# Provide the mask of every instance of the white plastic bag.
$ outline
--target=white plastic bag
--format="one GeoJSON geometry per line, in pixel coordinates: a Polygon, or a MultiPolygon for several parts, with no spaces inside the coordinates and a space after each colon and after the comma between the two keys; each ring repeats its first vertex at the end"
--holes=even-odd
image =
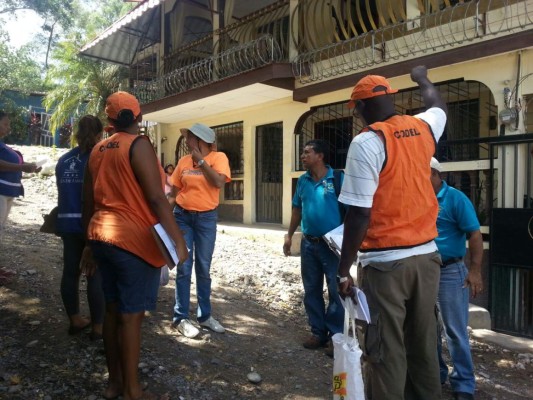
{"type": "Polygon", "coordinates": [[[362,380],[361,359],[362,353],[357,338],[355,324],[355,306],[351,298],[347,298],[344,300],[341,299],[345,309],[344,328],[344,332],[333,335],[332,340],[334,347],[333,391],[333,400],[365,400],[363,378],[362,380]],[[349,335],[350,328],[352,329],[353,337],[349,335]]]}
{"type": "Polygon", "coordinates": [[[161,268],[160,275],[160,286],[166,286],[169,282],[169,267],[166,265],[165,265],[161,268]]]}

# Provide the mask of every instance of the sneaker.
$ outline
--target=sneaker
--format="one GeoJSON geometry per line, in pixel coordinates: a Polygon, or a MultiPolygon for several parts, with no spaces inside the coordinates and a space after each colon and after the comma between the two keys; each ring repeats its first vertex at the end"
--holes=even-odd
{"type": "Polygon", "coordinates": [[[197,336],[200,332],[198,328],[194,326],[190,320],[188,319],[182,319],[177,325],[177,330],[184,336],[188,338],[193,338],[197,336]]]}
{"type": "Polygon", "coordinates": [[[200,326],[205,327],[217,333],[224,333],[225,329],[217,320],[210,316],[208,319],[202,322],[199,322],[200,326]]]}
{"type": "Polygon", "coordinates": [[[318,336],[312,335],[309,338],[303,342],[303,347],[307,349],[317,349],[323,347],[324,347],[324,343],[318,336]]]}

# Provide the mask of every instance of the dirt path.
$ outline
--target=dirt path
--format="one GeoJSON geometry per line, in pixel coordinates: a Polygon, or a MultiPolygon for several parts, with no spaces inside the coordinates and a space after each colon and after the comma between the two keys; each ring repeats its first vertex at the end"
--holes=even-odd
{"type": "MultiPolygon", "coordinates": [[[[185,339],[170,328],[174,294],[173,273],[169,285],[161,289],[157,311],[144,320],[140,370],[141,379],[149,385],[151,391],[169,394],[173,400],[216,400],[237,399],[308,400],[331,399],[332,360],[322,352],[305,350],[300,344],[308,333],[303,304],[298,257],[284,258],[281,253],[283,231],[244,228],[220,225],[212,269],[213,281],[213,314],[228,329],[224,335],[203,331],[198,339],[185,339]],[[253,370],[262,377],[259,384],[248,382],[247,375],[253,370]]],[[[106,380],[105,359],[101,342],[91,342],[86,334],[71,337],[67,333],[67,324],[59,293],[62,264],[62,243],[58,237],[39,233],[38,228],[42,221],[41,214],[49,210],[55,201],[55,183],[52,178],[33,177],[24,180],[27,196],[14,204],[4,241],[0,246],[0,265],[17,272],[9,284],[0,287],[0,399],[12,400],[100,399],[106,380]]],[[[473,341],[473,353],[477,368],[478,391],[476,399],[532,399],[533,355],[524,357],[510,351],[473,341]]],[[[84,283],[81,288],[82,310],[87,314],[84,283]]],[[[445,399],[452,398],[449,388],[445,388],[445,399]]],[[[22,148],[26,157],[31,148],[22,148]]],[[[193,294],[193,310],[196,304],[193,294]]]]}

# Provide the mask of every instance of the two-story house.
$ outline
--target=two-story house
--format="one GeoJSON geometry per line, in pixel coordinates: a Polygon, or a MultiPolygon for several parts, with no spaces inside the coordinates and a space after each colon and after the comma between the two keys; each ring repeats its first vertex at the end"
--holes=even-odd
{"type": "Polygon", "coordinates": [[[304,142],[319,137],[331,143],[330,157],[333,168],[343,168],[351,139],[361,128],[345,104],[356,81],[368,73],[385,75],[399,92],[394,95],[397,108],[401,113],[416,113],[423,107],[417,86],[408,78],[411,67],[425,63],[449,107],[449,121],[436,155],[446,168],[445,179],[472,198],[485,234],[490,289],[481,302],[491,309],[494,329],[533,337],[533,110],[527,107],[533,103],[533,0],[146,0],[81,50],[81,54],[129,67],[128,89],[142,101],[144,118],[154,124],[157,149],[164,163],[173,162],[186,151],[178,130],[201,121],[217,131],[217,145],[230,159],[233,181],[225,187],[220,209],[220,218],[248,223],[267,222],[289,225],[294,182],[303,172],[299,158],[304,142]]]}

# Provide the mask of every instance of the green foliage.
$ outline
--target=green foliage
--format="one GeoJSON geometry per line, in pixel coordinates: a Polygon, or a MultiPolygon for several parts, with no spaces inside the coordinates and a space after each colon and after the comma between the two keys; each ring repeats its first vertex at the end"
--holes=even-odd
{"type": "Polygon", "coordinates": [[[44,89],[43,82],[41,75],[41,66],[35,60],[35,55],[31,46],[23,46],[18,49],[14,49],[9,46],[9,39],[7,33],[0,28],[0,92],[7,89],[18,90],[27,93],[34,91],[41,91],[44,89]]]}
{"type": "Polygon", "coordinates": [[[69,26],[71,21],[71,17],[73,14],[73,1],[57,0],[2,0],[0,7],[0,15],[11,14],[19,10],[32,10],[36,12],[44,18],[50,20],[58,21],[63,26],[69,26]]]}
{"type": "Polygon", "coordinates": [[[28,141],[28,126],[27,122],[28,118],[28,112],[23,107],[19,107],[12,101],[6,98],[2,98],[2,94],[0,91],[0,101],[2,104],[2,110],[6,112],[9,116],[11,128],[11,133],[2,140],[7,144],[26,144],[28,141]]]}
{"type": "Polygon", "coordinates": [[[85,114],[93,114],[105,120],[104,107],[106,98],[112,93],[120,89],[122,84],[127,80],[127,70],[123,67],[80,56],[78,51],[86,44],[131,8],[132,4],[125,4],[120,0],[109,0],[96,2],[89,0],[84,0],[85,8],[81,3],[76,6],[76,17],[65,39],[58,43],[52,55],[53,62],[48,71],[46,83],[54,87],[46,94],[45,103],[46,108],[53,111],[50,122],[51,132],[67,122],[70,117],[79,117],[85,114]]]}
{"type": "Polygon", "coordinates": [[[79,42],[73,38],[59,43],[53,57],[55,61],[49,70],[47,79],[57,85],[48,92],[44,102],[47,109],[54,110],[49,124],[52,132],[68,121],[69,117],[78,117],[85,114],[92,114],[104,118],[104,109],[105,99],[112,93],[119,90],[122,81],[126,78],[124,69],[118,66],[111,65],[78,56],[78,51],[80,47],[79,42]]]}

